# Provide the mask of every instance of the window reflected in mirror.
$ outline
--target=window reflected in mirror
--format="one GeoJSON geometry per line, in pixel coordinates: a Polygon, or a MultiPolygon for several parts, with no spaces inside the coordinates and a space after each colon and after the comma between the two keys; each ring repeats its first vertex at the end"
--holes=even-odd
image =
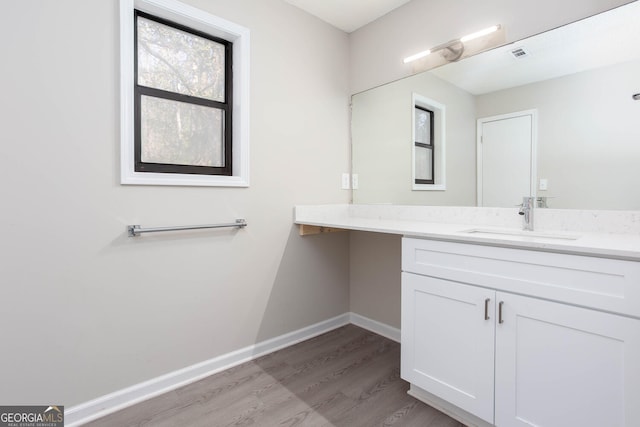
{"type": "Polygon", "coordinates": [[[434,121],[434,112],[417,104],[414,108],[415,112],[414,122],[415,130],[415,157],[415,184],[434,184],[434,133],[433,129],[434,121]]]}
{"type": "Polygon", "coordinates": [[[412,153],[413,170],[412,177],[412,190],[445,190],[445,138],[444,134],[445,124],[445,105],[432,99],[413,92],[412,97],[412,153]]]}

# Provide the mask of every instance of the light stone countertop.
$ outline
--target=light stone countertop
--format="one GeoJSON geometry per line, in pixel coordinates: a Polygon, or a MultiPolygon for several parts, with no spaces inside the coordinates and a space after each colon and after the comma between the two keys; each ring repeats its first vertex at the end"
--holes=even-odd
{"type": "Polygon", "coordinates": [[[379,205],[304,205],[295,207],[295,224],[301,224],[391,234],[467,243],[593,256],[640,261],[640,211],[596,211],[536,209],[534,214],[535,232],[522,231],[522,218],[518,214],[518,209],[503,208],[447,207],[379,205]],[[471,229],[482,232],[469,232],[471,229]]]}

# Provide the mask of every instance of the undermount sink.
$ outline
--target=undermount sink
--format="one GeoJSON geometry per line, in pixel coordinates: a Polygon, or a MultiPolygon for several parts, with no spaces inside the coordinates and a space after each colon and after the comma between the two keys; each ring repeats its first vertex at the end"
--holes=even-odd
{"type": "Polygon", "coordinates": [[[473,228],[475,229],[464,230],[463,233],[478,235],[505,235],[523,237],[543,238],[548,239],[571,240],[577,240],[582,236],[576,235],[551,233],[522,230],[507,230],[493,229],[473,228]]]}

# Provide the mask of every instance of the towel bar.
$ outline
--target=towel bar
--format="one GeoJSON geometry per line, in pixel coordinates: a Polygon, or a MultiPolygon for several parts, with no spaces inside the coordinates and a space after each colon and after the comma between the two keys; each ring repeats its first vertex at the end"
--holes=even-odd
{"type": "Polygon", "coordinates": [[[236,219],[235,223],[212,224],[185,226],[160,227],[152,228],[143,228],[139,225],[127,225],[127,232],[129,237],[135,237],[141,234],[147,233],[186,230],[205,229],[216,228],[227,228],[232,227],[243,228],[247,226],[245,219],[236,219]]]}

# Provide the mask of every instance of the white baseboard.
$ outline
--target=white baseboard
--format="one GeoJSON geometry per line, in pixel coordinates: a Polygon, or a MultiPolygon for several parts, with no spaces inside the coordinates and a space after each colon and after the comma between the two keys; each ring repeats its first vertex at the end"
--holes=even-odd
{"type": "Polygon", "coordinates": [[[400,342],[401,338],[401,334],[400,329],[392,327],[388,325],[371,319],[352,312],[349,315],[350,323],[370,331],[387,338],[396,342],[400,342]]]}
{"type": "Polygon", "coordinates": [[[298,343],[346,325],[350,323],[398,342],[400,341],[400,330],[354,313],[346,313],[324,321],[208,360],[152,379],[75,406],[65,408],[65,425],[69,427],[79,426],[125,408],[197,381],[206,377],[278,350],[298,343]]]}

